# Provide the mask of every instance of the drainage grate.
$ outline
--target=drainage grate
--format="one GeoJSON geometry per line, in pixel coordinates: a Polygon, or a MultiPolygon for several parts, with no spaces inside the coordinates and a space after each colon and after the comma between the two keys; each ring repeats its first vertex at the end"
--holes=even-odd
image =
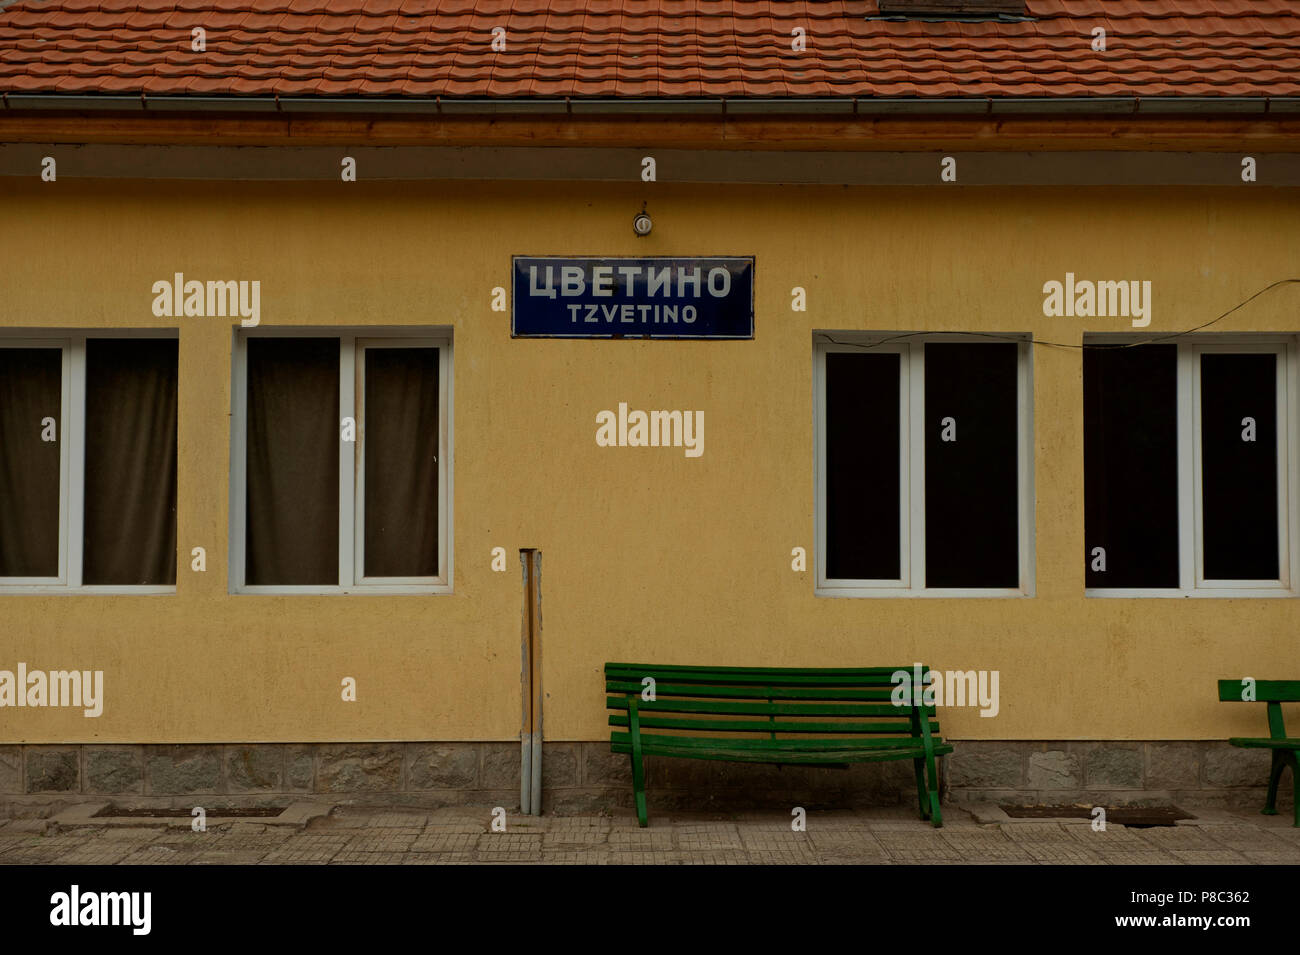
{"type": "MultiPolygon", "coordinates": [[[[192,814],[192,808],[162,808],[126,809],[109,805],[95,813],[91,818],[113,817],[124,818],[189,818],[192,814]]],[[[206,817],[239,818],[272,818],[280,816],[287,807],[251,808],[214,808],[204,806],[206,817]]]]}
{"type": "MultiPolygon", "coordinates": [[[[1177,820],[1197,818],[1176,806],[1160,807],[1105,807],[1107,822],[1138,828],[1164,826],[1174,826],[1177,820]]],[[[1003,806],[999,807],[1011,818],[1076,818],[1091,819],[1093,807],[1072,805],[1064,806],[1003,806]]]]}

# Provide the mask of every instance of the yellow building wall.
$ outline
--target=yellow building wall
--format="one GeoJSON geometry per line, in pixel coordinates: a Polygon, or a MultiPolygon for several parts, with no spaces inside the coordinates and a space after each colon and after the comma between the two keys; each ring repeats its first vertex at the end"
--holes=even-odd
{"type": "MultiPolygon", "coordinates": [[[[1073,349],[1032,349],[1036,596],[1024,599],[839,599],[814,597],[813,329],[1031,332],[1040,339],[1078,344],[1086,331],[1129,331],[1127,319],[1044,318],[1042,284],[1072,271],[1080,278],[1153,281],[1153,331],[1179,331],[1209,320],[1275,280],[1300,274],[1300,197],[1293,191],[1226,189],[739,187],[653,184],[41,182],[1,180],[0,327],[180,327],[178,578],[175,596],[0,595],[0,667],[103,669],[106,703],[98,720],[68,709],[0,709],[0,743],[517,739],[520,716],[520,546],[541,548],[546,738],[598,739],[606,734],[601,667],[608,660],[734,665],[910,665],[1000,671],[1001,713],[989,720],[972,708],[941,711],[945,735],[960,739],[1194,739],[1259,734],[1263,713],[1216,702],[1217,677],[1296,678],[1297,599],[1084,599],[1081,352],[1073,349]],[[442,596],[258,596],[227,593],[231,319],[153,317],[151,284],[181,271],[189,278],[261,280],[263,325],[446,325],[454,328],[454,594],[442,596]],[[756,339],[739,342],[511,340],[509,314],[490,310],[492,288],[510,285],[511,254],[756,256],[756,339]],[[623,401],[633,408],[704,409],[706,453],[596,446],[596,414],[623,401]],[[646,198],[656,226],[650,238],[636,239],[629,223],[646,198]],[[193,546],[207,548],[207,572],[189,570],[193,546]],[[794,546],[811,554],[807,573],[790,570],[794,546]],[[508,551],[508,572],[491,572],[490,550],[508,551]],[[341,701],[340,680],[357,679],[358,702],[341,701]],[[791,311],[792,287],[807,289],[808,311],[791,311]]],[[[1219,332],[1300,330],[1300,285],[1270,291],[1215,327],[1219,332]]],[[[1152,492],[1135,473],[1132,494],[1152,492]]]]}

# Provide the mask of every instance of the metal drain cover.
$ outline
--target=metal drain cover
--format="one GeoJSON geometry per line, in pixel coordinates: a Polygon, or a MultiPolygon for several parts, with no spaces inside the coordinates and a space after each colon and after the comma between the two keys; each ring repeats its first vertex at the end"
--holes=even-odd
{"type": "MultiPolygon", "coordinates": [[[[1158,807],[1104,807],[1107,821],[1132,827],[1174,826],[1179,819],[1193,819],[1197,817],[1175,806],[1158,807]]],[[[1093,807],[1072,805],[1062,806],[1022,806],[1004,805],[1000,807],[1007,816],[1014,818],[1075,818],[1088,819],[1092,818],[1093,807]]]]}
{"type": "MultiPolygon", "coordinates": [[[[120,818],[189,818],[192,814],[192,808],[148,808],[126,809],[110,805],[102,808],[89,818],[115,817],[120,818]]],[[[211,817],[232,818],[272,818],[280,816],[287,807],[252,808],[238,808],[204,807],[207,815],[211,817]]]]}

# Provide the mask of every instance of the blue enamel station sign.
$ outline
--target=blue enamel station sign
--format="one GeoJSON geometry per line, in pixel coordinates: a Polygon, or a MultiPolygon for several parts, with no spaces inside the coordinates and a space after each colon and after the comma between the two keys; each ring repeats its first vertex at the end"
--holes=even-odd
{"type": "Polygon", "coordinates": [[[754,335],[753,308],[754,257],[553,258],[515,256],[513,262],[513,337],[720,339],[752,339],[754,335]]]}

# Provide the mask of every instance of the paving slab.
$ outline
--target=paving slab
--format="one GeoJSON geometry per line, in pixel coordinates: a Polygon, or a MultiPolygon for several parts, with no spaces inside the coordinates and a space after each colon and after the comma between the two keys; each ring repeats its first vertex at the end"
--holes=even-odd
{"type": "Polygon", "coordinates": [[[434,852],[409,852],[404,855],[403,864],[412,865],[434,865],[471,864],[475,862],[473,851],[464,851],[434,852]]]}
{"type": "Polygon", "coordinates": [[[1058,842],[1035,841],[1018,843],[1030,858],[1039,863],[1059,865],[1098,865],[1105,864],[1101,855],[1073,844],[1062,844],[1058,842]]]}
{"type": "Polygon", "coordinates": [[[408,847],[410,852],[423,853],[471,852],[475,848],[482,833],[478,832],[447,832],[439,830],[426,830],[408,847]]]}
{"type": "Polygon", "coordinates": [[[994,815],[953,809],[944,827],[936,829],[904,807],[876,811],[817,811],[806,815],[804,830],[794,830],[785,811],[657,814],[645,829],[627,812],[566,816],[507,815],[507,830],[491,832],[491,806],[424,810],[303,804],[293,825],[275,824],[263,818],[210,819],[207,831],[191,831],[188,820],[135,819],[131,825],[116,825],[91,811],[98,803],[63,810],[55,820],[10,820],[0,827],[0,864],[147,865],[244,865],[251,864],[372,865],[545,864],[568,865],[916,865],[972,864],[1071,865],[1199,865],[1300,864],[1300,835],[1287,818],[1263,816],[1256,811],[1193,810],[1198,818],[1174,826],[1134,827],[1112,824],[1103,831],[1092,830],[1090,820],[979,821],[994,815]]]}

